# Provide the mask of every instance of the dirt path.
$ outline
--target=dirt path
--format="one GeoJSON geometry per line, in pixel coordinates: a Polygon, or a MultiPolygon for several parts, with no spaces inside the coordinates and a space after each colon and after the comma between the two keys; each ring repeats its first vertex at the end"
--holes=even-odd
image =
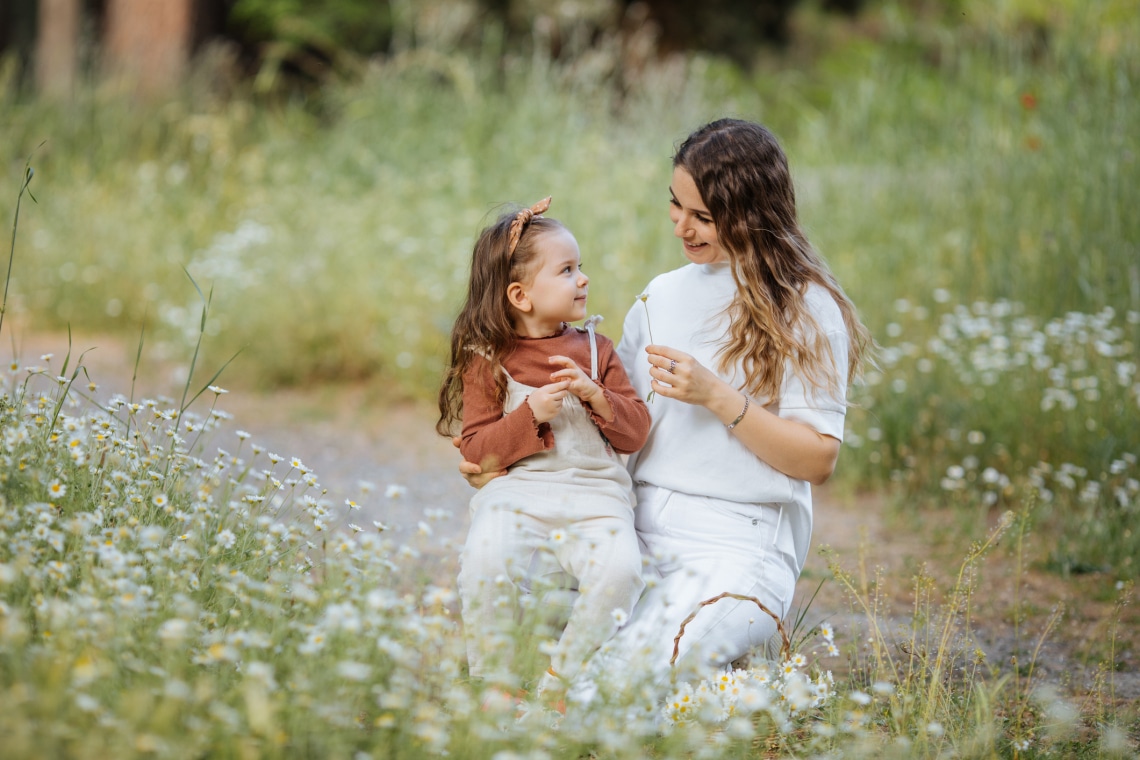
{"type": "MultiPolygon", "coordinates": [[[[339,508],[342,519],[371,529],[373,520],[388,524],[396,536],[410,538],[421,521],[428,521],[433,531],[424,569],[443,584],[454,580],[456,548],[465,538],[470,489],[457,473],[458,455],[449,442],[434,433],[434,409],[423,403],[395,403],[372,384],[271,392],[236,390],[221,397],[218,406],[235,417],[212,446],[237,446],[236,430],[244,430],[271,452],[300,459],[317,474],[334,506],[352,498],[364,507],[359,513],[339,508]],[[372,493],[361,496],[360,482],[373,483],[372,493]]],[[[891,516],[880,497],[850,495],[825,487],[816,491],[814,548],[797,591],[801,602],[810,596],[822,578],[829,578],[806,617],[811,624],[828,618],[835,625],[839,640],[866,640],[868,619],[845,595],[818,549],[827,545],[837,565],[878,592],[877,622],[886,635],[906,639],[914,610],[914,576],[923,568],[938,580],[937,589],[950,590],[970,540],[982,534],[964,524],[960,515],[937,513],[909,521],[891,516]]],[[[1007,671],[1015,655],[1023,671],[1032,660],[1036,678],[1067,692],[1087,693],[1093,686],[1098,663],[1108,658],[1115,580],[1094,575],[1063,579],[1030,567],[1022,569],[1009,551],[995,550],[984,560],[973,605],[971,631],[953,629],[952,642],[965,648],[981,647],[988,666],[1007,671]],[[1053,609],[1063,604],[1068,612],[1039,644],[1053,609]]],[[[83,360],[103,399],[130,389],[135,351],[114,338],[73,337],[73,355],[96,346],[83,360]]],[[[1126,609],[1114,647],[1117,666],[1112,682],[1118,700],[1140,700],[1140,668],[1137,648],[1140,620],[1135,606],[1126,609]]],[[[135,397],[179,396],[182,388],[178,367],[143,361],[135,397]]],[[[58,370],[68,349],[67,336],[34,334],[21,339],[19,355],[24,364],[43,364],[42,355],[54,354],[49,365],[58,370]]],[[[1043,536],[1028,536],[1025,556],[1033,557],[1043,536]]],[[[8,360],[12,349],[6,346],[0,354],[8,360]]],[[[229,388],[224,375],[217,384],[229,388]]]]}

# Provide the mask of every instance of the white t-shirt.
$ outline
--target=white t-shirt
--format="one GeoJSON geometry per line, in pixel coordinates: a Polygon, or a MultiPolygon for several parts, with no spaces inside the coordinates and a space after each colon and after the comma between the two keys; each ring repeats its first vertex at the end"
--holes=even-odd
{"type": "MultiPolygon", "coordinates": [[[[800,566],[805,562],[811,529],[811,485],[778,472],[753,454],[706,408],[655,395],[649,406],[653,422],[647,444],[627,461],[633,480],[679,492],[743,503],[782,505],[790,522],[800,566]]],[[[737,291],[729,263],[696,265],[691,264],[656,277],[647,287],[648,299],[635,301],[626,318],[618,353],[634,386],[644,399],[651,390],[648,361],[644,349],[650,342],[684,351],[737,388],[742,387],[744,375],[739,364],[732,376],[717,371],[717,353],[728,337],[727,309],[737,291]]],[[[767,408],[782,417],[804,423],[842,441],[846,401],[818,391],[814,393],[787,367],[780,397],[767,404],[767,408]]],[[[805,294],[806,306],[830,344],[840,389],[846,389],[849,340],[839,307],[825,288],[812,284],[805,294]]]]}

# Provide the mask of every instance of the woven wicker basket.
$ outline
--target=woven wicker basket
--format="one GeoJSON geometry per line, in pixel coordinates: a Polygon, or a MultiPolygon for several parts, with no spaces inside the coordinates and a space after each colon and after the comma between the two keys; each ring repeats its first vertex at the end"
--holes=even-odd
{"type": "Polygon", "coordinates": [[[701,609],[723,599],[728,598],[754,602],[760,610],[770,616],[775,621],[777,629],[781,637],[781,645],[780,654],[783,662],[791,657],[791,642],[782,620],[756,597],[725,592],[699,603],[694,611],[681,623],[679,631],[674,640],[674,646],[669,665],[673,666],[678,658],[680,641],[684,634],[686,626],[695,619],[701,609]]]}

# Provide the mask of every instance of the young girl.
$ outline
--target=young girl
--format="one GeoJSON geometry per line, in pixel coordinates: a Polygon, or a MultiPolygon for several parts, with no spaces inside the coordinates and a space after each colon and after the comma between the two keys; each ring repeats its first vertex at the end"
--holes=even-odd
{"type": "Polygon", "coordinates": [[[504,215],[481,233],[474,249],[467,297],[452,331],[450,361],[440,392],[438,432],[448,436],[462,419],[461,452],[466,460],[479,463],[484,471],[507,471],[477,493],[470,502],[471,526],[461,557],[459,584],[471,676],[478,678],[511,661],[510,628],[517,620],[517,596],[551,553],[561,570],[576,579],[579,592],[541,688],[573,675],[631,612],[644,586],[632,507],[631,480],[618,454],[635,452],[645,441],[651,423],[646,405],[633,389],[611,341],[594,333],[594,319],[577,329],[567,324],[585,319],[589,278],[582,272],[578,245],[569,231],[557,221],[541,216],[549,206],[549,197],[530,208],[504,215]]]}

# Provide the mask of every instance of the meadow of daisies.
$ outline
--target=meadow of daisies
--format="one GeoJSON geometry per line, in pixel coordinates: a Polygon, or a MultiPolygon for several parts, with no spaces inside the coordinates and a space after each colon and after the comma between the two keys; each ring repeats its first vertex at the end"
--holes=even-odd
{"type": "MultiPolygon", "coordinates": [[[[961,3],[969,21],[916,20],[894,2],[877,5],[857,29],[803,12],[821,54],[763,62],[752,75],[703,57],[653,62],[618,89],[610,76],[622,50],[603,46],[563,62],[537,56],[498,64],[448,50],[445,30],[424,28],[418,49],[372,65],[359,82],[329,86],[316,103],[217,94],[208,69],[163,103],[139,104],[106,83],[92,83],[66,105],[30,99],[0,79],[7,216],[14,221],[0,341],[25,328],[147,335],[146,350],[186,368],[186,391],[172,399],[140,389],[92,387],[80,356],[20,357],[4,370],[0,396],[0,727],[4,757],[406,757],[1039,756],[1126,756],[1137,748],[1136,706],[1113,696],[1113,675],[1125,660],[1118,641],[1138,569],[1140,484],[1140,218],[1132,211],[1140,200],[1140,21],[1125,3],[1062,4],[1045,15],[1046,38],[1029,33],[1036,3],[961,3]],[[551,212],[578,236],[604,332],[618,338],[622,316],[651,275],[680,263],[665,211],[672,145],[696,125],[723,113],[759,119],[782,137],[793,167],[803,222],[877,337],[877,362],[855,388],[837,489],[891,504],[903,520],[934,511],[961,524],[958,574],[947,583],[916,572],[913,621],[904,631],[878,622],[875,589],[835,564],[830,578],[868,627],[859,631],[806,617],[790,631],[790,656],[675,686],[663,700],[629,674],[560,713],[526,695],[529,664],[482,685],[467,682],[454,590],[422,569],[435,513],[401,537],[354,515],[358,502],[330,503],[320,477],[288,452],[272,453],[229,420],[222,389],[368,378],[414,398],[433,396],[475,233],[506,203],[555,196],[551,212]],[[1061,581],[1079,575],[1102,579],[1101,679],[1072,693],[984,661],[968,639],[986,555],[1000,549],[1061,581]]],[[[537,653],[550,633],[538,616],[518,632],[537,653]]],[[[1065,620],[1044,614],[1042,637],[1065,620]]]]}

